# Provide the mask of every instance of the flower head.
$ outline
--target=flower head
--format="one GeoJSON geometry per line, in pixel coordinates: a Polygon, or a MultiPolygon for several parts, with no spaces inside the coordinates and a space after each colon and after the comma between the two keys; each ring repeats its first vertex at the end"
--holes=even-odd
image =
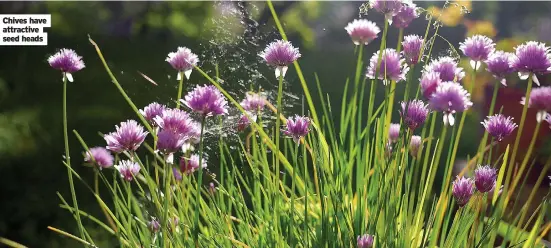
{"type": "Polygon", "coordinates": [[[416,35],[406,35],[402,43],[403,49],[403,54],[405,58],[405,60],[408,64],[413,65],[418,63],[423,44],[423,40],[420,36],[416,35]]]}
{"type": "Polygon", "coordinates": [[[453,187],[452,192],[456,200],[457,204],[461,207],[465,206],[466,205],[473,194],[475,189],[473,184],[473,180],[469,178],[466,178],[457,176],[456,180],[453,183],[453,187]]]}
{"type": "Polygon", "coordinates": [[[354,44],[357,45],[363,44],[366,45],[373,40],[377,38],[377,34],[380,32],[380,28],[373,22],[365,19],[356,19],[346,25],[345,29],[351,38],[354,44]]]}
{"type": "Polygon", "coordinates": [[[178,133],[168,129],[163,129],[158,132],[157,137],[157,149],[163,153],[164,154],[171,154],[177,152],[187,140],[188,138],[184,135],[180,133],[178,133]]]}
{"type": "Polygon", "coordinates": [[[420,136],[414,135],[411,138],[409,146],[409,150],[411,155],[416,158],[418,157],[420,149],[422,148],[422,139],[420,136]]]}
{"type": "Polygon", "coordinates": [[[292,46],[291,42],[283,40],[276,40],[268,45],[263,52],[258,55],[263,58],[267,64],[276,68],[275,72],[276,78],[284,77],[287,69],[287,66],[295,61],[302,56],[299,51],[299,49],[292,46]]]}
{"type": "Polygon", "coordinates": [[[155,233],[159,231],[161,226],[160,225],[159,221],[155,218],[153,217],[152,216],[151,221],[148,222],[148,227],[151,232],[155,233]]]}
{"type": "Polygon", "coordinates": [[[413,100],[407,103],[405,102],[401,102],[402,111],[400,113],[403,119],[405,124],[412,130],[416,129],[418,127],[425,122],[429,112],[427,105],[420,100],[413,100]]]}
{"type": "Polygon", "coordinates": [[[216,187],[214,183],[212,182],[210,182],[209,185],[209,191],[211,194],[215,194],[216,192],[216,187]]]}
{"type": "Polygon", "coordinates": [[[94,147],[89,149],[89,151],[85,153],[85,156],[84,161],[88,163],[93,163],[97,164],[100,168],[107,168],[113,166],[113,163],[114,159],[110,152],[106,149],[102,147],[94,147]]]}
{"type": "Polygon", "coordinates": [[[397,14],[392,18],[392,23],[395,27],[400,28],[407,28],[411,22],[419,16],[416,9],[416,5],[410,2],[406,3],[405,0],[397,14]]]}
{"type": "Polygon", "coordinates": [[[196,66],[198,62],[198,56],[190,51],[192,50],[185,47],[178,47],[177,51],[169,53],[166,60],[174,69],[178,71],[177,81],[181,79],[181,73],[179,72],[183,72],[188,80],[194,66],[196,66]]]}
{"type": "MultiPolygon", "coordinates": [[[[237,131],[241,132],[242,131],[246,128],[251,124],[251,122],[247,116],[248,115],[242,114],[240,118],[237,123],[237,131]]],[[[249,113],[250,117],[252,114],[249,113]]]]}
{"type": "Polygon", "coordinates": [[[370,7],[381,13],[385,15],[386,18],[390,21],[392,21],[392,17],[396,15],[399,12],[402,7],[402,0],[369,0],[370,7]]]}
{"type": "Polygon", "coordinates": [[[395,142],[398,140],[400,133],[400,124],[392,123],[391,123],[389,127],[389,134],[388,132],[389,139],[391,142],[395,142]]]}
{"type": "Polygon", "coordinates": [[[372,247],[374,242],[374,238],[373,236],[368,234],[363,234],[365,235],[359,236],[357,238],[357,247],[360,248],[370,248],[372,247]]]}
{"type": "Polygon", "coordinates": [[[488,165],[484,165],[486,166],[479,166],[475,171],[475,183],[476,187],[479,191],[483,193],[488,192],[494,188],[496,183],[497,174],[497,170],[488,165]]]}
{"type": "Polygon", "coordinates": [[[459,84],[455,82],[444,82],[437,86],[435,91],[432,95],[429,100],[429,106],[432,110],[436,111],[440,111],[444,112],[444,124],[453,126],[455,120],[453,114],[457,112],[462,112],[470,108],[473,104],[470,99],[470,94],[459,84]]]}
{"type": "Polygon", "coordinates": [[[147,131],[144,131],[143,127],[134,120],[128,120],[128,121],[120,123],[120,126],[116,126],[116,131],[103,136],[107,143],[107,149],[117,153],[120,153],[124,151],[133,151],[137,150],[144,140],[148,133],[147,131]]]}
{"type": "Polygon", "coordinates": [[[405,80],[405,76],[409,70],[408,66],[404,63],[404,59],[401,58],[400,54],[393,49],[385,49],[382,54],[380,62],[379,67],[377,67],[379,60],[379,51],[375,52],[371,58],[369,67],[367,68],[367,72],[366,76],[371,79],[375,79],[375,75],[377,74],[377,78],[383,80],[383,84],[388,84],[390,80],[398,82],[398,81],[405,80]]]}
{"type": "Polygon", "coordinates": [[[444,81],[455,81],[455,82],[459,81],[463,78],[465,74],[462,68],[458,67],[457,61],[450,57],[446,56],[444,57],[440,57],[439,59],[431,61],[431,63],[426,67],[424,71],[427,72],[431,71],[434,72],[438,72],[441,80],[444,81]]]}
{"type": "Polygon", "coordinates": [[[550,48],[545,45],[545,43],[541,43],[533,41],[529,41],[516,47],[515,50],[515,57],[513,57],[512,67],[519,72],[520,79],[526,79],[531,72],[534,76],[534,82],[539,86],[539,82],[535,76],[537,74],[545,74],[551,72],[551,59],[550,48]]]}
{"type": "Polygon", "coordinates": [[[194,111],[204,116],[210,116],[223,115],[227,114],[227,102],[225,98],[222,94],[216,87],[211,85],[207,86],[203,86],[197,85],[194,90],[190,92],[185,96],[185,100],[180,98],[180,101],[194,111]]]}
{"type": "Polygon", "coordinates": [[[299,143],[301,137],[305,137],[308,134],[309,130],[310,120],[308,117],[295,115],[295,118],[291,117],[287,119],[286,128],[287,129],[283,131],[286,136],[292,137],[295,142],[299,143]]]}
{"type": "Polygon", "coordinates": [[[459,48],[465,55],[471,59],[471,65],[473,69],[477,70],[480,66],[481,62],[487,60],[489,55],[494,52],[495,48],[495,43],[489,38],[485,36],[481,35],[475,35],[468,38],[462,43],[461,42],[459,48]]]}
{"type": "Polygon", "coordinates": [[[430,71],[428,72],[424,72],[420,80],[420,87],[423,93],[423,95],[426,99],[430,99],[432,95],[436,90],[436,88],[443,82],[440,78],[440,73],[438,72],[430,71]]]}
{"type": "Polygon", "coordinates": [[[263,110],[263,109],[266,104],[266,97],[258,93],[247,93],[245,98],[240,104],[246,111],[250,111],[254,113],[258,112],[263,110]]]}
{"type": "Polygon", "coordinates": [[[156,122],[154,121],[154,117],[162,115],[163,112],[167,107],[156,102],[152,102],[154,103],[151,103],[145,107],[143,109],[139,110],[146,120],[153,125],[156,125],[156,122]]]}
{"type": "Polygon", "coordinates": [[[48,62],[51,67],[55,69],[60,70],[64,73],[64,77],[67,77],[68,81],[73,82],[72,72],[73,73],[82,69],[85,67],[83,60],[82,62],[82,57],[77,55],[75,51],[71,49],[60,49],[58,52],[48,58],[48,62]]]}
{"type": "MultiPolygon", "coordinates": [[[[199,169],[199,162],[200,158],[198,154],[194,154],[189,157],[190,158],[182,157],[180,160],[180,170],[188,175],[192,174],[194,172],[199,169]]],[[[207,167],[207,163],[205,157],[203,156],[201,160],[202,168],[206,168],[207,167]]]]}
{"type": "Polygon", "coordinates": [[[182,175],[180,171],[177,167],[172,167],[172,171],[174,176],[174,179],[177,181],[181,181],[182,179],[182,175]]]}
{"type": "Polygon", "coordinates": [[[514,55],[511,53],[500,51],[495,51],[494,53],[490,54],[488,58],[485,62],[487,66],[486,70],[492,74],[495,79],[501,80],[501,83],[505,86],[507,86],[505,79],[506,76],[514,71],[515,69],[511,67],[513,60],[514,55]]]}
{"type": "Polygon", "coordinates": [[[187,112],[179,109],[172,109],[168,108],[163,110],[161,114],[153,118],[154,122],[162,129],[183,135],[183,138],[186,140],[197,138],[200,136],[200,128],[199,124],[192,119],[187,112]]]}
{"type": "Polygon", "coordinates": [[[140,166],[137,163],[130,160],[123,160],[117,165],[115,165],[115,167],[119,172],[122,178],[127,181],[132,181],[134,177],[138,175],[140,170],[140,166]]]}
{"type": "MultiPolygon", "coordinates": [[[[545,87],[540,87],[536,88],[531,91],[528,103],[528,107],[538,110],[537,116],[536,117],[538,122],[541,122],[545,117],[547,113],[551,113],[551,86],[547,86],[545,87]]],[[[525,105],[525,99],[523,96],[521,103],[525,105]]]]}
{"type": "Polygon", "coordinates": [[[506,117],[501,114],[497,114],[492,116],[488,116],[487,119],[482,122],[481,123],[489,134],[496,138],[500,142],[506,137],[510,135],[518,125],[513,122],[513,117],[506,117]]]}

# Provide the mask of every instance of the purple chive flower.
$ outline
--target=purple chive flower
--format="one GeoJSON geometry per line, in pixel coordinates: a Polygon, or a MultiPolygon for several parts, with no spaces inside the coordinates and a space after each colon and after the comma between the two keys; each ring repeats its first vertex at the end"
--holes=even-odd
{"type": "Polygon", "coordinates": [[[438,72],[441,80],[444,81],[453,81],[458,82],[463,78],[465,74],[462,68],[458,67],[457,62],[453,58],[445,56],[446,57],[440,57],[439,59],[431,61],[431,63],[425,68],[425,72],[438,72]]]}
{"type": "Polygon", "coordinates": [[[396,15],[399,12],[403,5],[402,0],[369,0],[370,6],[372,8],[381,13],[385,15],[385,18],[390,22],[388,23],[392,23],[392,17],[396,15]]]}
{"type": "MultiPolygon", "coordinates": [[[[237,131],[240,132],[244,130],[246,128],[251,124],[251,122],[247,116],[248,115],[243,114],[240,118],[237,123],[237,131]]],[[[251,114],[249,113],[249,115],[253,115],[251,114]]]]}
{"type": "Polygon", "coordinates": [[[465,206],[466,205],[473,194],[475,189],[473,184],[473,180],[469,178],[466,178],[457,176],[456,180],[453,183],[453,187],[452,192],[456,200],[457,204],[461,207],[465,206]]]}
{"type": "Polygon", "coordinates": [[[371,58],[369,67],[368,67],[366,76],[371,79],[375,79],[375,75],[378,74],[378,79],[381,79],[385,85],[389,83],[389,80],[395,81],[397,82],[405,79],[405,77],[409,69],[407,65],[396,50],[392,49],[384,49],[381,58],[380,63],[378,69],[377,66],[379,59],[379,51],[375,52],[371,58]]]}
{"type": "Polygon", "coordinates": [[[200,136],[200,125],[191,118],[188,113],[182,110],[178,109],[165,109],[162,114],[157,116],[153,118],[154,122],[162,129],[183,135],[186,140],[197,138],[200,136]]]}
{"type": "Polygon", "coordinates": [[[407,28],[411,22],[419,16],[416,9],[416,5],[412,3],[408,3],[404,2],[402,6],[398,12],[392,19],[392,23],[395,27],[400,28],[407,28]]]}
{"type": "Polygon", "coordinates": [[[76,72],[84,68],[85,66],[81,56],[78,56],[74,50],[70,49],[60,49],[58,52],[48,58],[48,62],[51,67],[58,70],[61,70],[64,78],[66,77],[69,82],[73,82],[72,73],[76,72]]]}
{"type": "MultiPolygon", "coordinates": [[[[540,122],[545,119],[547,113],[551,113],[551,86],[542,87],[536,88],[531,91],[528,103],[528,107],[538,110],[536,117],[537,121],[540,122]]],[[[525,99],[523,96],[521,104],[525,104],[525,99]]]]}
{"type": "Polygon", "coordinates": [[[410,65],[418,64],[421,51],[423,44],[423,38],[417,35],[406,35],[402,43],[403,49],[403,54],[405,58],[406,63],[410,65]]]}
{"type": "Polygon", "coordinates": [[[286,128],[287,129],[283,131],[286,136],[292,137],[295,142],[299,143],[301,137],[305,137],[308,134],[309,130],[310,120],[308,117],[295,115],[295,118],[291,117],[287,119],[286,128]]]}
{"type": "Polygon", "coordinates": [[[437,111],[442,111],[444,114],[443,120],[445,125],[453,126],[455,120],[453,114],[457,112],[462,112],[470,108],[473,104],[470,100],[470,94],[459,84],[455,82],[442,82],[436,89],[429,100],[429,106],[432,110],[437,111]]]}
{"type": "Polygon", "coordinates": [[[84,161],[88,163],[94,163],[98,165],[100,169],[103,168],[107,168],[113,166],[113,163],[114,159],[110,152],[106,149],[102,147],[94,147],[89,149],[89,152],[86,152],[85,155],[84,161]]]}
{"type": "Polygon", "coordinates": [[[249,111],[255,113],[262,111],[264,107],[266,104],[266,97],[258,93],[247,93],[245,98],[240,104],[243,108],[244,110],[249,111]]]}
{"type": "MultiPolygon", "coordinates": [[[[188,158],[182,157],[180,160],[180,170],[184,173],[188,175],[192,174],[194,172],[199,169],[199,162],[200,158],[198,154],[193,154],[188,158]]],[[[207,163],[205,157],[203,157],[201,162],[202,166],[202,168],[206,168],[207,167],[207,163]]]]}
{"type": "Polygon", "coordinates": [[[426,99],[430,99],[432,95],[436,90],[436,88],[443,82],[440,78],[440,73],[431,71],[423,73],[423,74],[420,80],[420,86],[423,93],[423,95],[426,99]]]}
{"type": "Polygon", "coordinates": [[[527,79],[530,74],[534,75],[533,76],[533,81],[539,86],[539,81],[536,76],[538,74],[546,74],[551,72],[551,59],[550,48],[543,43],[533,41],[529,41],[516,47],[515,57],[513,57],[513,61],[512,66],[519,74],[519,76],[522,80],[527,79]]]}
{"type": "Polygon", "coordinates": [[[514,68],[511,67],[513,60],[514,55],[511,53],[500,51],[496,51],[491,54],[485,62],[487,66],[486,70],[492,74],[494,78],[498,79],[504,86],[507,86],[505,77],[510,73],[514,72],[514,68]]]}
{"type": "Polygon", "coordinates": [[[175,179],[177,181],[181,181],[182,179],[182,175],[180,171],[177,167],[172,167],[172,171],[175,179]]]}
{"type": "Polygon", "coordinates": [[[152,102],[154,103],[151,103],[145,107],[143,109],[139,110],[146,120],[153,125],[156,125],[156,122],[154,121],[154,117],[162,115],[163,112],[166,108],[166,106],[158,103],[156,102],[152,102]]]}
{"type": "Polygon", "coordinates": [[[137,176],[139,174],[140,168],[139,164],[130,160],[123,160],[117,165],[115,165],[115,167],[119,172],[121,176],[124,180],[129,181],[129,182],[133,180],[133,177],[137,176]]]}
{"type": "Polygon", "coordinates": [[[407,103],[402,101],[401,105],[402,109],[401,113],[400,113],[403,119],[405,124],[412,130],[416,129],[418,127],[425,122],[429,112],[429,110],[424,102],[420,100],[412,100],[407,103]]]}
{"type": "Polygon", "coordinates": [[[134,120],[128,120],[128,121],[120,123],[120,126],[116,126],[116,131],[103,136],[107,143],[107,149],[112,151],[116,153],[120,153],[124,151],[136,151],[143,142],[148,133],[147,131],[144,131],[143,127],[134,120]]]}
{"type": "Polygon", "coordinates": [[[368,234],[363,234],[365,235],[359,236],[357,238],[357,247],[360,248],[370,248],[372,247],[374,242],[374,238],[373,236],[368,234]]]}
{"type": "Polygon", "coordinates": [[[416,158],[417,158],[422,147],[422,139],[420,136],[414,135],[411,138],[409,146],[409,150],[411,155],[416,158]]]}
{"type": "Polygon", "coordinates": [[[489,55],[494,52],[495,48],[495,44],[492,39],[482,35],[475,35],[468,38],[462,43],[461,42],[459,48],[465,55],[471,59],[470,64],[474,70],[478,70],[478,69],[483,61],[487,60],[489,55]]]}
{"type": "Polygon", "coordinates": [[[214,183],[212,182],[210,182],[209,185],[209,191],[211,194],[215,194],[216,192],[216,188],[214,183]]]}
{"type": "Polygon", "coordinates": [[[157,133],[157,149],[164,154],[171,154],[177,152],[187,140],[186,136],[180,133],[175,132],[171,130],[165,129],[163,129],[157,133]]]}
{"type": "Polygon", "coordinates": [[[487,132],[495,138],[500,142],[506,137],[510,135],[518,125],[513,122],[513,117],[506,117],[501,114],[497,114],[492,116],[488,116],[487,119],[480,123],[485,127],[487,132]]]}
{"type": "Polygon", "coordinates": [[[198,113],[204,116],[210,116],[223,115],[227,114],[227,102],[225,98],[222,94],[216,87],[211,85],[203,86],[197,85],[194,90],[190,92],[185,96],[185,101],[184,99],[180,99],[181,102],[187,106],[193,111],[198,113]]]}
{"type": "Polygon", "coordinates": [[[380,32],[380,28],[373,22],[365,19],[356,19],[346,25],[345,29],[351,38],[354,44],[358,45],[362,44],[367,45],[373,40],[377,38],[377,34],[380,32]]]}
{"type": "Polygon", "coordinates": [[[268,65],[275,67],[275,72],[276,78],[284,77],[287,70],[288,65],[291,64],[299,58],[301,57],[299,50],[292,45],[291,42],[283,40],[276,40],[268,45],[263,52],[258,55],[263,58],[268,65]]]}
{"type": "Polygon", "coordinates": [[[494,188],[496,183],[497,174],[497,170],[488,165],[484,165],[486,166],[479,166],[475,171],[475,183],[476,187],[479,191],[483,193],[488,192],[494,188]]]}
{"type": "Polygon", "coordinates": [[[400,124],[392,123],[391,122],[389,129],[389,134],[388,132],[389,140],[389,141],[393,142],[393,143],[397,141],[399,137],[400,133],[400,124]]]}
{"type": "Polygon", "coordinates": [[[189,79],[191,73],[193,68],[197,65],[198,61],[198,56],[190,51],[192,50],[185,47],[178,47],[177,51],[169,53],[166,60],[174,69],[178,71],[177,80],[181,80],[181,72],[185,72],[184,73],[187,79],[189,79]]]}
{"type": "Polygon", "coordinates": [[[153,217],[152,216],[151,221],[148,222],[148,227],[151,232],[155,233],[159,231],[161,226],[160,225],[159,221],[155,218],[153,217]]]}

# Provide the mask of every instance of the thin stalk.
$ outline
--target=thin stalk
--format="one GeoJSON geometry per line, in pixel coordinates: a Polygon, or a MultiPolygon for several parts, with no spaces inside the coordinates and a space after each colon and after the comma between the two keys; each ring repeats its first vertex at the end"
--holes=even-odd
{"type": "Polygon", "coordinates": [[[194,222],[194,239],[196,247],[199,247],[199,213],[201,194],[200,189],[201,189],[203,169],[202,163],[203,155],[203,150],[204,144],[203,140],[204,136],[204,128],[205,124],[206,116],[203,115],[201,122],[201,131],[200,140],[199,147],[200,145],[199,152],[199,167],[198,178],[196,188],[196,194],[197,192],[196,199],[195,209],[194,222]]]}
{"type": "MultiPolygon", "coordinates": [[[[68,167],[71,167],[70,152],[69,148],[68,135],[67,112],[67,104],[66,100],[67,96],[67,79],[64,72],[63,77],[63,118],[64,143],[65,149],[65,161],[68,167]]],[[[82,225],[78,204],[74,187],[73,176],[70,169],[67,170],[69,181],[71,194],[74,206],[76,218],[79,230],[80,236],[83,239],[85,239],[84,233],[84,229],[82,225]]]]}
{"type": "Polygon", "coordinates": [[[511,157],[510,163],[508,167],[512,168],[515,162],[516,157],[520,142],[520,139],[522,135],[523,130],[527,112],[528,106],[528,102],[529,100],[532,87],[532,78],[533,74],[531,72],[528,78],[528,83],[526,92],[525,97],[525,102],[521,116],[521,117],[517,134],[513,148],[513,151],[511,157]]]}
{"type": "Polygon", "coordinates": [[[170,195],[171,195],[170,188],[170,181],[172,173],[170,169],[171,165],[170,164],[166,162],[169,155],[165,155],[163,158],[164,162],[163,161],[164,171],[164,187],[165,185],[164,210],[162,223],[164,231],[168,235],[164,236],[165,245],[166,247],[169,243],[168,233],[169,223],[169,217],[170,195]]]}
{"type": "MultiPolygon", "coordinates": [[[[308,247],[308,236],[309,238],[308,231],[308,195],[309,193],[307,189],[305,191],[305,202],[304,209],[305,207],[304,218],[304,227],[303,234],[305,235],[303,240],[304,240],[303,248],[304,247],[308,247]]],[[[307,182],[308,174],[308,168],[306,152],[306,144],[304,144],[303,149],[303,154],[304,174],[304,178],[305,182],[307,182]]]]}
{"type": "Polygon", "coordinates": [[[179,109],[180,107],[180,101],[179,101],[181,98],[183,89],[184,73],[183,71],[180,71],[178,72],[180,77],[178,91],[176,102],[176,108],[179,109]]]}
{"type": "MultiPolygon", "coordinates": [[[[379,72],[379,68],[381,63],[383,51],[385,49],[386,45],[386,40],[388,29],[388,22],[385,18],[383,33],[380,46],[379,49],[379,55],[377,63],[377,66],[375,70],[375,78],[371,80],[370,101],[368,108],[368,113],[367,122],[368,120],[367,129],[368,133],[370,133],[371,127],[371,121],[373,113],[373,109],[375,104],[375,99],[377,83],[376,81],[378,77],[379,72]]],[[[387,99],[385,94],[385,100],[387,99]]]]}
{"type": "MultiPolygon", "coordinates": [[[[494,83],[493,96],[491,102],[490,108],[489,109],[488,116],[490,116],[494,114],[494,110],[497,97],[497,95],[499,87],[499,81],[495,80],[497,81],[494,83]]],[[[484,148],[486,145],[487,140],[488,136],[488,132],[484,132],[483,139],[482,137],[482,142],[480,143],[478,151],[479,155],[477,163],[478,164],[482,163],[483,159],[484,148]]]]}
{"type": "Polygon", "coordinates": [[[291,203],[290,212],[289,214],[291,223],[288,228],[287,238],[288,237],[289,238],[289,242],[291,247],[294,247],[293,233],[294,221],[294,215],[295,209],[294,209],[296,194],[295,195],[296,185],[295,180],[298,167],[297,161],[298,155],[298,150],[300,143],[298,141],[295,147],[294,160],[295,169],[293,171],[292,180],[291,199],[291,203]]]}
{"type": "MultiPolygon", "coordinates": [[[[392,81],[391,83],[390,90],[390,94],[388,102],[387,116],[386,127],[390,124],[392,117],[393,106],[396,88],[396,81],[392,81]]],[[[402,42],[403,36],[403,28],[399,28],[399,33],[397,47],[396,51],[400,54],[402,42]]]]}
{"type": "MultiPolygon", "coordinates": [[[[459,144],[459,143],[463,129],[464,124],[468,111],[469,110],[465,110],[462,114],[458,130],[457,128],[457,133],[456,137],[457,137],[454,143],[454,147],[452,153],[451,158],[449,161],[448,165],[451,166],[455,163],[455,160],[459,144]]],[[[468,91],[471,95],[472,94],[473,88],[476,82],[476,68],[479,62],[477,60],[473,69],[472,76],[471,84],[469,87],[468,91]]],[[[450,172],[446,177],[445,182],[444,180],[444,185],[448,185],[449,182],[451,177],[451,169],[450,172]]]]}
{"type": "MultiPolygon", "coordinates": [[[[278,88],[277,105],[275,130],[275,149],[274,154],[278,153],[280,149],[280,131],[281,119],[279,118],[282,112],[282,100],[283,80],[283,76],[280,74],[278,88]]],[[[278,204],[277,195],[278,189],[280,185],[280,180],[279,173],[280,169],[279,166],[280,160],[279,156],[275,155],[276,159],[275,161],[274,182],[275,188],[273,196],[274,205],[273,203],[274,209],[278,209],[278,204]]],[[[277,211],[274,211],[274,224],[277,228],[278,220],[278,216],[277,211]]]]}

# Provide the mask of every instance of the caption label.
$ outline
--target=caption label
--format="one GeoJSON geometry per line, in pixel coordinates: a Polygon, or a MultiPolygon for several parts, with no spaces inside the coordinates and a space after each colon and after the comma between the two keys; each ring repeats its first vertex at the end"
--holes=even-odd
{"type": "Polygon", "coordinates": [[[0,16],[0,45],[9,46],[43,46],[47,45],[47,34],[44,29],[46,27],[51,27],[51,14],[34,14],[30,15],[22,14],[5,14],[0,16]]]}

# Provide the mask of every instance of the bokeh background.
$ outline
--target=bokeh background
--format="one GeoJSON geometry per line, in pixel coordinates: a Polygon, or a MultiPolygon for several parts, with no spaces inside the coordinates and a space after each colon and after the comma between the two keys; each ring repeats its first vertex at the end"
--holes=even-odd
{"type": "MultiPolygon", "coordinates": [[[[34,247],[71,247],[78,244],[47,229],[52,226],[72,233],[76,231],[75,221],[67,211],[60,208],[57,192],[70,200],[66,168],[62,164],[63,147],[61,101],[62,86],[60,73],[50,68],[45,60],[59,48],[73,48],[84,58],[87,68],[74,74],[75,82],[69,85],[68,108],[69,128],[78,131],[90,146],[105,145],[100,133],[110,132],[119,122],[135,116],[108,77],[93,47],[88,40],[88,35],[100,46],[113,72],[139,108],[153,101],[173,105],[177,87],[176,74],[164,60],[167,54],[180,46],[190,47],[200,58],[200,66],[213,76],[217,67],[224,86],[239,99],[248,88],[260,88],[269,93],[275,90],[273,72],[263,64],[257,54],[271,41],[279,37],[266,4],[262,2],[0,2],[0,14],[52,14],[52,27],[48,29],[48,47],[0,47],[0,236],[34,247]],[[158,84],[154,85],[138,73],[142,72],[158,84]]],[[[514,46],[527,40],[537,40],[551,44],[551,2],[498,1],[424,1],[416,3],[426,11],[405,30],[405,34],[425,34],[428,12],[442,21],[429,27],[430,35],[438,25],[441,37],[435,40],[434,55],[450,55],[463,39],[473,34],[483,34],[496,39],[498,49],[513,51],[514,46]]],[[[336,117],[346,78],[353,75],[355,68],[354,46],[343,28],[348,22],[359,17],[363,2],[313,2],[274,2],[291,41],[303,54],[300,62],[315,101],[319,103],[313,73],[318,73],[323,91],[331,97],[336,117]]],[[[480,122],[487,105],[493,83],[491,76],[481,72],[477,78],[473,98],[477,107],[468,118],[459,153],[462,159],[475,152],[482,129],[480,122]]],[[[510,87],[499,91],[498,108],[503,105],[510,115],[521,115],[515,98],[523,94],[525,85],[514,76],[509,81],[510,87]]],[[[285,99],[289,113],[302,110],[302,91],[294,70],[290,68],[286,81],[285,99]]],[[[87,180],[91,180],[92,170],[82,165],[82,148],[72,134],[70,139],[73,168],[87,180]]],[[[102,218],[97,204],[87,189],[76,182],[80,208],[102,218]]],[[[84,222],[101,247],[110,247],[111,238],[90,222],[84,222]]],[[[547,127],[543,129],[538,145],[537,157],[551,154],[547,127]]],[[[216,136],[222,133],[230,138],[234,134],[231,118],[223,130],[211,130],[209,135],[216,136]]],[[[186,83],[188,88],[207,82],[195,71],[186,83]]],[[[366,47],[365,61],[379,48],[378,40],[366,47]]],[[[394,47],[397,40],[397,29],[390,28],[388,47],[394,47]]],[[[382,25],[382,16],[369,11],[365,17],[382,25]]],[[[539,79],[544,84],[549,84],[549,76],[539,79]]],[[[463,84],[473,83],[467,76],[463,84]]],[[[399,87],[398,94],[402,94],[403,88],[399,87]]],[[[461,61],[468,70],[466,61],[461,61]]]]}

